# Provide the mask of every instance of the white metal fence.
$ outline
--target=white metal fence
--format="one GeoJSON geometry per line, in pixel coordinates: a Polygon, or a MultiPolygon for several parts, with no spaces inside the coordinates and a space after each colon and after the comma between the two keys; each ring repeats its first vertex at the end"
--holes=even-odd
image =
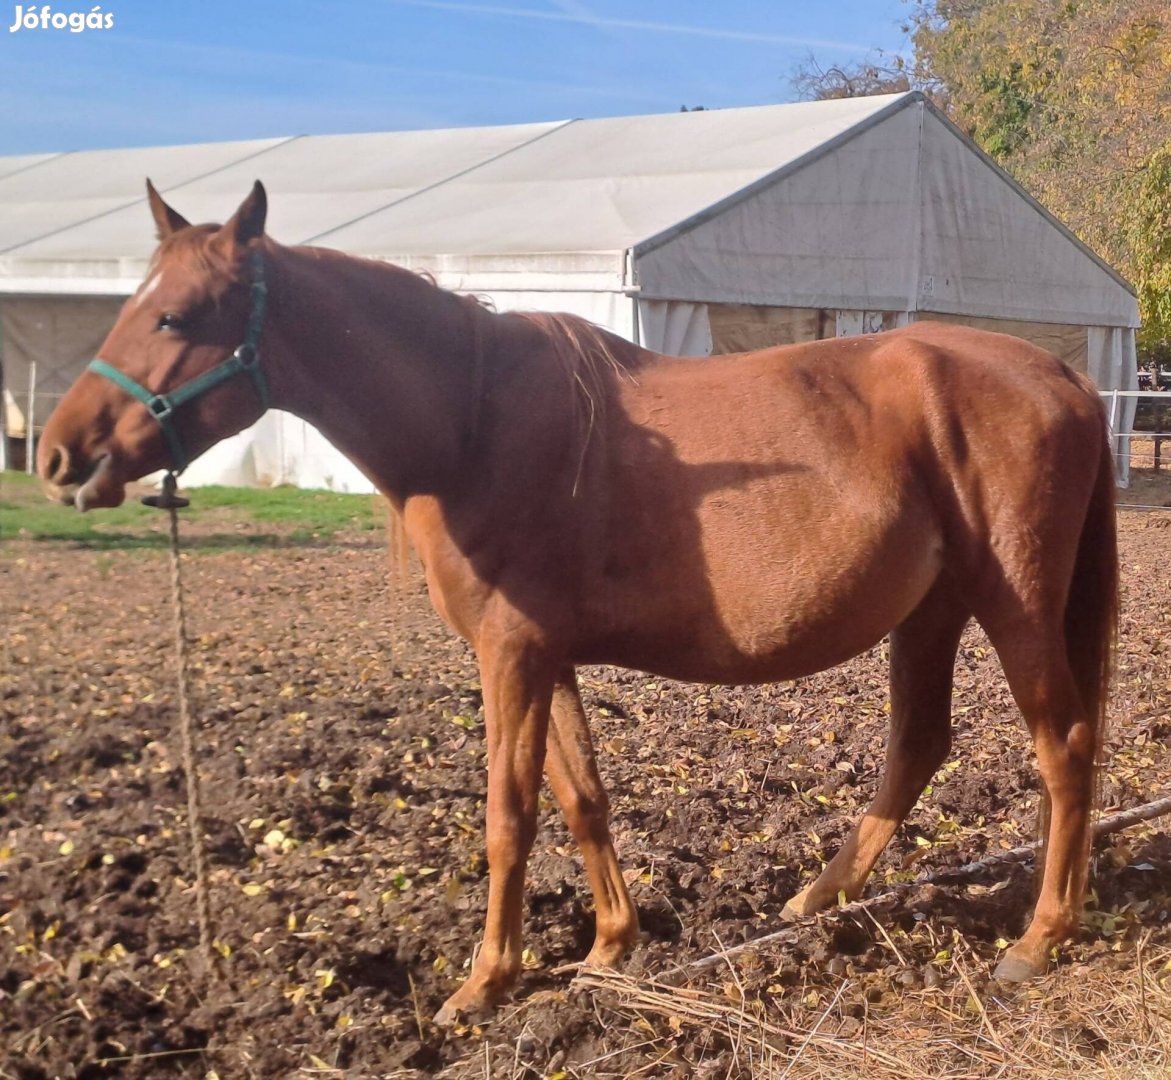
{"type": "Polygon", "coordinates": [[[1129,487],[1131,467],[1161,471],[1163,442],[1171,439],[1171,390],[1115,390],[1099,391],[1106,405],[1114,450],[1119,486],[1129,487]],[[1134,443],[1139,440],[1152,442],[1151,448],[1136,449],[1134,443]]]}

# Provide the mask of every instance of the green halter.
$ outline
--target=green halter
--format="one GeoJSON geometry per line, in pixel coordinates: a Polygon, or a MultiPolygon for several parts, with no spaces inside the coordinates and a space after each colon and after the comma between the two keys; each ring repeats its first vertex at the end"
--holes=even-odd
{"type": "Polygon", "coordinates": [[[215,387],[241,374],[249,376],[256,390],[263,412],[268,410],[269,402],[267,384],[260,366],[258,345],[263,329],[267,304],[267,288],[264,278],[263,258],[258,251],[251,256],[253,279],[250,289],[251,305],[244,341],[228,358],[208,371],[167,394],[153,393],[99,357],[91,361],[87,369],[107,378],[146,406],[161,428],[170,450],[175,474],[181,473],[191,461],[174,422],[174,412],[182,405],[203,395],[215,387]]]}

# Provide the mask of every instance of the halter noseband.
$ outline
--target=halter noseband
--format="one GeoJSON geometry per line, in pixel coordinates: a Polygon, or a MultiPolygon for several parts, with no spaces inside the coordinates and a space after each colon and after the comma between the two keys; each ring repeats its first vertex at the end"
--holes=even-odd
{"type": "Polygon", "coordinates": [[[174,422],[174,412],[180,406],[202,396],[215,387],[241,374],[249,376],[255,388],[264,413],[269,405],[267,384],[259,363],[259,340],[262,333],[267,305],[267,288],[264,277],[264,266],[261,254],[255,251],[250,259],[254,277],[250,287],[251,307],[243,343],[226,359],[200,376],[166,394],[155,394],[99,357],[91,361],[87,369],[107,378],[146,406],[161,428],[171,453],[174,473],[181,473],[189,463],[188,454],[174,422]]]}

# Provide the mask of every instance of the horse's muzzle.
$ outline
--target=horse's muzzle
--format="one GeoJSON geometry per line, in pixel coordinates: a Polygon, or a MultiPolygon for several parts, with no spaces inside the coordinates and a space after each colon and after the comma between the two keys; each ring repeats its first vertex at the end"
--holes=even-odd
{"type": "Polygon", "coordinates": [[[124,501],[124,486],[115,475],[112,456],[108,452],[100,454],[91,464],[87,474],[80,478],[71,477],[67,457],[55,452],[49,456],[42,473],[46,493],[50,499],[74,507],[82,512],[101,507],[116,507],[124,501]]]}

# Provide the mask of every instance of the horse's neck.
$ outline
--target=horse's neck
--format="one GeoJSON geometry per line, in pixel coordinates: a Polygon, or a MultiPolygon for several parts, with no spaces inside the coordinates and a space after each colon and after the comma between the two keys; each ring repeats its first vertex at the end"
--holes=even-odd
{"type": "Polygon", "coordinates": [[[269,348],[273,404],[310,422],[355,463],[386,494],[399,503],[413,493],[436,490],[456,474],[477,405],[476,325],[491,313],[463,306],[455,298],[405,270],[324,251],[280,248],[274,253],[275,268],[270,323],[273,346],[269,348]]]}

